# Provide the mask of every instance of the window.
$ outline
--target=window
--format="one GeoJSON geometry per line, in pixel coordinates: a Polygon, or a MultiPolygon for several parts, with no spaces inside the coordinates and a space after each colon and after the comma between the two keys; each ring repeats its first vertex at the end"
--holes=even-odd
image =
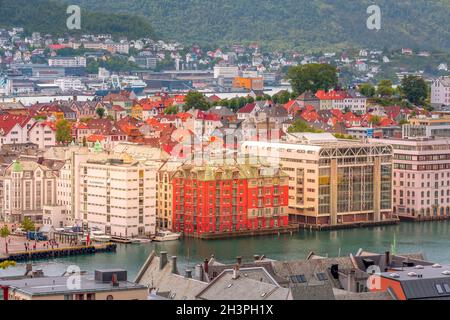
{"type": "Polygon", "coordinates": [[[107,300],[114,300],[114,297],[112,295],[108,295],[107,298],[107,300]]]}
{"type": "Polygon", "coordinates": [[[295,276],[290,276],[291,281],[294,283],[306,283],[307,281],[306,282],[306,277],[303,275],[293,275],[295,276]]]}
{"type": "Polygon", "coordinates": [[[441,285],[437,284],[436,287],[437,290],[439,294],[444,294],[444,291],[441,285]]]}
{"type": "Polygon", "coordinates": [[[450,293],[450,286],[449,285],[445,283],[444,286],[445,291],[446,293],[450,293]]]}
{"type": "Polygon", "coordinates": [[[328,280],[328,278],[326,274],[324,273],[317,273],[316,276],[319,281],[324,281],[328,280]]]}

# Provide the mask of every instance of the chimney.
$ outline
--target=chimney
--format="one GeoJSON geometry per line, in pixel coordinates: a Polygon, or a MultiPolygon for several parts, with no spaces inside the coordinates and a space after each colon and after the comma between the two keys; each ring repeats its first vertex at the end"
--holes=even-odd
{"type": "Polygon", "coordinates": [[[356,276],[356,272],[353,268],[349,273],[348,278],[347,291],[352,292],[356,292],[355,287],[356,276]]]}
{"type": "Polygon", "coordinates": [[[391,260],[390,253],[391,252],[387,251],[385,253],[385,266],[387,270],[389,268],[391,264],[391,260]]]}
{"type": "Polygon", "coordinates": [[[119,285],[119,283],[117,279],[117,275],[118,274],[114,273],[112,275],[112,286],[114,287],[118,287],[119,285]]]}
{"type": "Polygon", "coordinates": [[[232,279],[235,280],[239,278],[239,267],[237,264],[233,269],[233,275],[232,279]]]}
{"type": "Polygon", "coordinates": [[[186,278],[191,279],[192,279],[192,270],[188,270],[190,269],[186,270],[186,278]]]}
{"type": "Polygon", "coordinates": [[[203,269],[202,264],[201,266],[200,264],[196,266],[195,269],[194,277],[196,280],[203,281],[203,269]]]}
{"type": "Polygon", "coordinates": [[[208,273],[209,269],[209,263],[208,259],[205,258],[204,263],[204,272],[207,273],[208,273]]]}
{"type": "Polygon", "coordinates": [[[177,258],[176,256],[172,256],[172,273],[175,274],[179,274],[177,267],[177,258]]]}
{"type": "Polygon", "coordinates": [[[29,275],[33,270],[32,264],[28,263],[27,265],[26,263],[26,270],[25,275],[29,275]]]}
{"type": "Polygon", "coordinates": [[[167,254],[169,254],[165,251],[164,251],[160,253],[160,270],[162,270],[164,268],[168,261],[167,258],[167,254]]]}
{"type": "Polygon", "coordinates": [[[235,259],[237,259],[237,265],[240,266],[242,265],[242,258],[243,257],[239,256],[235,259]]]}

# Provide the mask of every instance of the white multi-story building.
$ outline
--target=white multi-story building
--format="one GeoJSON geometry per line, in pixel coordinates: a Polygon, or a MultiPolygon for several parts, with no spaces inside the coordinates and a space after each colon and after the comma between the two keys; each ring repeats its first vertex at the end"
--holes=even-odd
{"type": "Polygon", "coordinates": [[[0,147],[5,144],[18,144],[25,143],[29,142],[28,131],[33,125],[36,122],[33,118],[26,116],[7,114],[3,114],[5,115],[0,115],[0,147]]]}
{"type": "Polygon", "coordinates": [[[78,57],[57,57],[51,58],[47,61],[49,66],[62,67],[86,67],[86,58],[81,56],[76,56],[78,57]]]}
{"type": "Polygon", "coordinates": [[[156,177],[157,167],[148,162],[139,162],[125,156],[124,159],[108,159],[102,160],[90,159],[86,162],[80,164],[79,172],[80,178],[79,210],[75,212],[75,221],[81,221],[85,228],[98,228],[109,235],[128,238],[133,237],[154,235],[156,231],[156,177]]]}
{"type": "Polygon", "coordinates": [[[54,123],[48,122],[36,122],[31,127],[28,132],[28,142],[38,145],[39,149],[43,150],[44,149],[55,146],[56,144],[56,127],[54,123]]]}
{"type": "Polygon", "coordinates": [[[223,78],[234,78],[238,76],[239,74],[239,68],[236,66],[215,66],[214,69],[214,78],[217,79],[222,77],[223,78]]]}
{"type": "Polygon", "coordinates": [[[86,89],[86,88],[81,79],[72,77],[66,77],[64,78],[59,78],[55,80],[54,79],[54,84],[60,88],[62,92],[73,91],[81,91],[86,89]]]}
{"type": "Polygon", "coordinates": [[[393,167],[393,186],[394,190],[393,203],[393,210],[402,218],[410,220],[431,219],[450,219],[450,140],[447,138],[426,138],[422,137],[418,138],[409,137],[408,139],[374,139],[377,143],[381,142],[392,146],[394,150],[393,167]]]}
{"type": "Polygon", "coordinates": [[[445,106],[449,106],[450,104],[450,77],[442,77],[438,79],[437,79],[432,83],[431,88],[431,104],[436,107],[445,106]]]}

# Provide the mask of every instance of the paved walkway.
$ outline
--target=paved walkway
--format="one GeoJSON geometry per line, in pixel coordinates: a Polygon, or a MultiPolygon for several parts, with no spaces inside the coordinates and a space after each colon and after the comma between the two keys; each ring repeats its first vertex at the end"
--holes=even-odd
{"type": "MultiPolygon", "coordinates": [[[[11,254],[11,253],[24,252],[25,250],[25,243],[28,243],[29,247],[29,251],[33,251],[36,244],[36,250],[52,249],[51,245],[49,245],[47,241],[38,242],[34,241],[27,241],[26,237],[20,236],[12,236],[7,237],[8,247],[8,253],[11,254]]],[[[0,256],[7,256],[5,243],[5,239],[1,238],[0,241],[0,256]]],[[[58,248],[62,249],[63,248],[71,247],[70,243],[58,243],[58,246],[54,246],[53,248],[58,248]]]]}

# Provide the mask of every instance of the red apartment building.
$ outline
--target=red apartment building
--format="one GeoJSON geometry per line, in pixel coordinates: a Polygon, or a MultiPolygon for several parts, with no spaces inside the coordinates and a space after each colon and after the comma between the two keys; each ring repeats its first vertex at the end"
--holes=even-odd
{"type": "Polygon", "coordinates": [[[288,226],[288,177],[283,172],[259,165],[235,165],[231,166],[203,166],[199,167],[191,166],[184,166],[173,175],[173,231],[178,232],[183,232],[185,236],[198,237],[204,237],[213,234],[232,234],[237,232],[242,233],[258,231],[283,229],[288,226]]]}

